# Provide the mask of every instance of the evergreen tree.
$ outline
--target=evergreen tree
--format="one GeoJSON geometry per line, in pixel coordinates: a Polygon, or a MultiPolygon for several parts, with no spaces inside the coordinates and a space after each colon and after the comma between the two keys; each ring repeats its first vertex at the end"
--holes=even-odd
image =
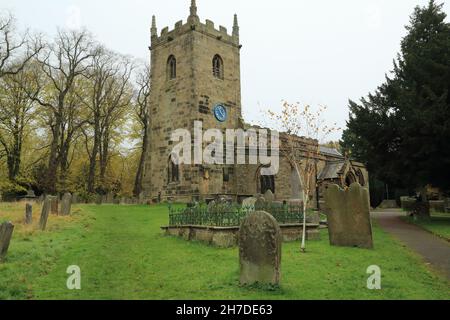
{"type": "Polygon", "coordinates": [[[351,151],[353,156],[366,163],[371,172],[386,182],[405,187],[422,188],[428,184],[445,189],[450,188],[450,97],[449,93],[450,81],[450,25],[445,21],[446,15],[442,10],[442,6],[431,0],[426,8],[416,7],[411,19],[407,36],[402,40],[400,53],[391,76],[386,76],[386,82],[379,87],[376,92],[366,99],[362,99],[360,104],[350,101],[350,119],[342,140],[343,148],[351,151]]]}

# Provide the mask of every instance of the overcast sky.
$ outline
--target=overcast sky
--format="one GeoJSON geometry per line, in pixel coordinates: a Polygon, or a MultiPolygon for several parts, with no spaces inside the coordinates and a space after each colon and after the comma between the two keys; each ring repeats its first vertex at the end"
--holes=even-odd
{"type": "MultiPolygon", "coordinates": [[[[279,108],[282,99],[316,105],[320,104],[328,106],[327,118],[343,127],[348,117],[348,99],[358,100],[383,82],[385,73],[392,69],[392,62],[398,51],[410,15],[416,5],[426,5],[429,0],[322,0],[318,1],[304,0],[197,0],[198,12],[201,20],[210,19],[217,25],[223,25],[231,32],[234,12],[238,14],[243,48],[241,52],[242,98],[244,117],[248,122],[258,122],[262,119],[260,109],[279,108]]],[[[151,16],[156,14],[158,31],[167,25],[171,29],[178,20],[186,21],[191,0],[0,0],[0,8],[9,10],[15,14],[21,28],[28,27],[37,31],[54,34],[57,27],[84,25],[103,43],[115,51],[148,60],[151,16]]],[[[450,7],[447,3],[444,8],[448,15],[450,7]]],[[[340,138],[340,133],[333,138],[340,138]]]]}

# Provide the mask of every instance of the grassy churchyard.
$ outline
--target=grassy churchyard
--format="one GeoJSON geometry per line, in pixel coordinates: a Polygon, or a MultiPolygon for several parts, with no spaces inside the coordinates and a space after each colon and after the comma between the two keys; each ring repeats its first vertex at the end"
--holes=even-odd
{"type": "Polygon", "coordinates": [[[153,206],[76,205],[72,209],[72,215],[68,217],[50,216],[46,232],[36,230],[41,208],[34,204],[34,224],[26,227],[23,223],[25,204],[14,204],[0,203],[0,221],[9,220],[16,225],[6,260],[0,264],[0,299],[450,299],[449,284],[446,279],[433,273],[418,257],[374,224],[374,250],[367,250],[329,246],[327,230],[321,230],[321,240],[307,242],[307,254],[299,253],[299,242],[283,244],[281,269],[282,275],[280,287],[244,287],[239,285],[239,261],[237,248],[220,249],[163,235],[159,227],[168,224],[168,209],[165,205],[153,206]],[[382,273],[382,290],[367,290],[367,267],[378,264],[382,273]],[[66,284],[68,277],[67,268],[73,265],[79,266],[81,271],[81,290],[68,290],[66,284]]]}
{"type": "Polygon", "coordinates": [[[430,219],[415,219],[412,217],[404,217],[405,221],[415,224],[432,233],[450,242],[450,213],[434,212],[432,210],[431,214],[430,219]]]}

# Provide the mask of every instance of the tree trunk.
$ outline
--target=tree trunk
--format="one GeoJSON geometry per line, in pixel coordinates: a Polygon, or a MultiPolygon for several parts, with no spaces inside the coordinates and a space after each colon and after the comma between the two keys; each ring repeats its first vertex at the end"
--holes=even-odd
{"type": "Polygon", "coordinates": [[[133,189],[134,196],[138,197],[141,193],[143,188],[142,183],[145,164],[145,159],[147,154],[148,144],[148,128],[147,124],[144,128],[142,151],[140,158],[139,166],[137,170],[137,174],[136,174],[134,190],[133,189]]]}
{"type": "Polygon", "coordinates": [[[96,113],[94,116],[94,142],[91,154],[89,165],[89,169],[87,185],[87,189],[89,193],[94,193],[95,191],[95,176],[96,172],[97,156],[99,151],[100,139],[100,116],[96,113]]]}

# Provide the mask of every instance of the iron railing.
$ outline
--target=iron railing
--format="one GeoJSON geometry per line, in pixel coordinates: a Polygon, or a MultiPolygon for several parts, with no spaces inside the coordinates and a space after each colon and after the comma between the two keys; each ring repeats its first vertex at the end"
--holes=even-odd
{"type": "MultiPolygon", "coordinates": [[[[227,206],[222,208],[214,209],[209,209],[206,207],[199,207],[180,209],[169,208],[169,226],[185,226],[189,225],[219,227],[234,227],[239,226],[248,213],[255,211],[254,207],[227,206]]],[[[290,205],[279,206],[268,205],[256,208],[259,211],[265,211],[271,214],[276,219],[279,224],[292,224],[303,223],[303,210],[302,206],[290,205]]]]}

